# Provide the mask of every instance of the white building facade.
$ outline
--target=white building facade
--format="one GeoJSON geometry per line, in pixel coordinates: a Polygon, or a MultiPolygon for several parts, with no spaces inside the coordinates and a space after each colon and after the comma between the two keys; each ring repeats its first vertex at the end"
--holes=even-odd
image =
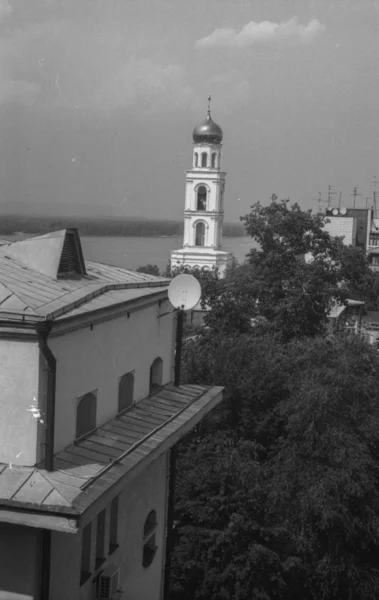
{"type": "Polygon", "coordinates": [[[170,554],[176,443],[222,400],[222,388],[172,385],[175,344],[176,316],[167,298],[168,280],[84,260],[77,230],[68,230],[0,246],[0,411],[0,600],[162,600],[165,593],[170,554]]]}
{"type": "Polygon", "coordinates": [[[222,233],[224,214],[224,200],[226,173],[221,170],[221,153],[223,134],[221,128],[211,119],[210,108],[209,104],[206,120],[193,130],[193,152],[192,169],[186,172],[183,248],[171,252],[171,269],[182,267],[206,269],[218,268],[221,277],[230,263],[232,254],[222,250],[222,233]]]}

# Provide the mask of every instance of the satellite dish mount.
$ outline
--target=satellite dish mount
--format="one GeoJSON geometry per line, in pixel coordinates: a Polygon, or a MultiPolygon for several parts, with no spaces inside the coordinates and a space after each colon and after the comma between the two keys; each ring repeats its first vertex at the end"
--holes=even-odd
{"type": "Polygon", "coordinates": [[[174,385],[179,388],[180,385],[181,360],[182,346],[183,324],[184,311],[188,311],[195,307],[201,297],[201,286],[197,279],[191,275],[183,274],[175,277],[171,282],[168,289],[168,297],[171,304],[177,311],[176,345],[175,354],[175,372],[174,385]]]}

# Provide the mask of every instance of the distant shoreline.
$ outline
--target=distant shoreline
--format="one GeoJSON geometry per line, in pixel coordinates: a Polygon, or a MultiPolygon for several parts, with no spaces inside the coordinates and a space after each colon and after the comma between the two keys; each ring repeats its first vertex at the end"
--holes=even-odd
{"type": "MultiPolygon", "coordinates": [[[[62,229],[77,228],[82,236],[94,237],[98,236],[121,237],[152,237],[173,238],[183,236],[183,223],[178,221],[151,220],[134,218],[130,219],[72,218],[59,217],[13,216],[3,216],[0,222],[0,235],[16,236],[41,235],[62,229]]],[[[224,237],[246,237],[245,229],[241,223],[225,223],[223,230],[224,237]]]]}

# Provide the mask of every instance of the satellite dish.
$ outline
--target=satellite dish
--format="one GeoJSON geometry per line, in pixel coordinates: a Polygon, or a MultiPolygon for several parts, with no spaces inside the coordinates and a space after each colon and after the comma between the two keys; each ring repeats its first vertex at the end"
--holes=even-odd
{"type": "Polygon", "coordinates": [[[347,209],[345,207],[341,207],[340,210],[341,215],[346,215],[347,213],[347,209]]]}
{"type": "Polygon", "coordinates": [[[339,215],[338,214],[338,209],[335,208],[332,210],[332,214],[335,216],[339,215]]]}
{"type": "Polygon", "coordinates": [[[198,281],[194,276],[186,274],[182,274],[175,277],[171,282],[168,289],[168,296],[170,301],[174,308],[182,310],[189,310],[195,307],[201,297],[201,287],[198,281]]]}

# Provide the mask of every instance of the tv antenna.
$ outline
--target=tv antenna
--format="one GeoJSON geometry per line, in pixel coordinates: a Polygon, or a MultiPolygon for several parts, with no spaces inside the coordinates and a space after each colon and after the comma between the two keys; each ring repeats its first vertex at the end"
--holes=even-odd
{"type": "Polygon", "coordinates": [[[332,195],[333,197],[336,193],[337,192],[333,191],[333,187],[334,186],[330,185],[328,187],[328,197],[327,206],[329,209],[332,201],[332,195]]]}
{"type": "Polygon", "coordinates": [[[180,387],[181,360],[183,328],[183,318],[184,312],[193,309],[201,298],[201,287],[199,282],[194,276],[187,274],[182,274],[175,277],[171,282],[168,289],[168,297],[171,304],[177,311],[176,344],[175,355],[175,371],[174,386],[180,387]]]}
{"type": "Polygon", "coordinates": [[[317,198],[312,198],[312,200],[317,201],[318,205],[318,213],[320,214],[322,213],[322,209],[321,204],[327,202],[322,199],[322,195],[320,191],[317,198]]]}
{"type": "Polygon", "coordinates": [[[356,206],[356,197],[363,195],[359,193],[358,192],[358,188],[356,185],[353,190],[352,194],[350,194],[353,198],[353,208],[357,207],[356,206]]]}

